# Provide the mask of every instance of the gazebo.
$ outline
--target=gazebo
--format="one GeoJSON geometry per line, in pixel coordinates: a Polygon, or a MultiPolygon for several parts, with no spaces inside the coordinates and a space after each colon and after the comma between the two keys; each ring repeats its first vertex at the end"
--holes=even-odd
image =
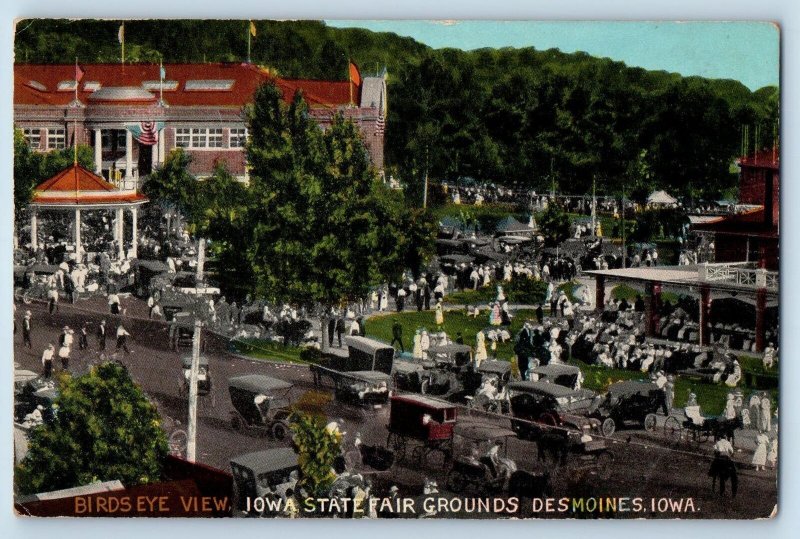
{"type": "Polygon", "coordinates": [[[31,211],[31,244],[34,251],[38,250],[38,210],[74,211],[75,222],[74,227],[74,237],[76,256],[83,252],[81,237],[81,211],[106,210],[115,212],[116,216],[113,236],[117,246],[119,258],[124,258],[124,211],[129,208],[132,219],[132,246],[130,252],[132,258],[137,258],[138,232],[138,207],[148,202],[148,198],[134,189],[121,190],[98,175],[75,163],[35,187],[30,207],[31,211]]]}
{"type": "Polygon", "coordinates": [[[658,190],[660,191],[655,191],[648,196],[647,203],[648,206],[654,206],[671,207],[676,205],[678,201],[673,197],[663,190],[658,190]]]}

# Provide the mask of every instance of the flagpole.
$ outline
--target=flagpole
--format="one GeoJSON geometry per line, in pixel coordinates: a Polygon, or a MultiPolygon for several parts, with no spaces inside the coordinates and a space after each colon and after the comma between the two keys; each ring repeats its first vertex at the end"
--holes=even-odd
{"type": "MultiPolygon", "coordinates": [[[[74,166],[77,166],[78,162],[77,153],[77,110],[76,110],[74,115],[73,136],[73,144],[74,162],[74,166]]],[[[75,108],[77,109],[78,106],[78,87],[79,83],[78,76],[78,59],[76,55],[75,62],[75,108]]],[[[77,195],[78,188],[77,179],[76,182],[76,193],[77,195]]]]}
{"type": "Polygon", "coordinates": [[[124,21],[121,25],[120,31],[121,39],[120,38],[121,46],[121,62],[124,67],[125,61],[125,40],[124,21]]]}
{"type": "Polygon", "coordinates": [[[160,68],[159,72],[160,82],[160,93],[159,104],[163,106],[163,84],[164,78],[163,61],[163,57],[160,61],[160,68]]]}
{"type": "Polygon", "coordinates": [[[250,20],[247,27],[247,63],[250,64],[251,62],[251,47],[252,21],[250,20]]]}
{"type": "Polygon", "coordinates": [[[348,64],[347,68],[348,72],[348,79],[349,85],[348,83],[349,91],[349,103],[351,107],[353,104],[353,90],[352,86],[353,86],[351,71],[351,61],[349,57],[348,59],[348,64]]]}

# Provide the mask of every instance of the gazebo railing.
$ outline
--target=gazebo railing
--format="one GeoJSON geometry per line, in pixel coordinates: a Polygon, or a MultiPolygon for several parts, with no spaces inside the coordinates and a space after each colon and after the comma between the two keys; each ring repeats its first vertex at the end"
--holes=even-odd
{"type": "Polygon", "coordinates": [[[777,291],[779,286],[779,273],[775,271],[770,271],[753,267],[754,263],[746,262],[740,263],[726,263],[710,264],[706,263],[698,265],[698,276],[700,281],[707,282],[716,282],[733,284],[739,286],[749,288],[765,288],[773,291],[777,291]]]}

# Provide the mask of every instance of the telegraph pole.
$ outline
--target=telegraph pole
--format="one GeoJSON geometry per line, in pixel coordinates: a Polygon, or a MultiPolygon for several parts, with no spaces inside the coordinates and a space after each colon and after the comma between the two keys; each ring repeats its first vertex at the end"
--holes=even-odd
{"type": "Polygon", "coordinates": [[[194,328],[191,369],[189,380],[189,401],[188,408],[189,412],[187,434],[187,444],[186,457],[188,461],[195,462],[196,458],[197,413],[197,408],[198,388],[197,390],[199,368],[200,350],[200,343],[202,327],[202,322],[196,317],[194,328]]]}
{"type": "Polygon", "coordinates": [[[626,266],[626,250],[625,227],[625,188],[623,185],[621,208],[621,214],[622,236],[622,268],[624,269],[626,266]]]}
{"type": "Polygon", "coordinates": [[[592,226],[592,235],[595,236],[597,228],[596,227],[596,178],[593,174],[593,183],[592,206],[591,220],[592,226]]]}
{"type": "Polygon", "coordinates": [[[197,258],[196,277],[197,285],[203,282],[204,271],[205,253],[205,241],[203,238],[199,238],[198,243],[198,253],[197,258]]]}
{"type": "Polygon", "coordinates": [[[428,153],[428,147],[426,147],[425,168],[424,186],[423,201],[423,209],[427,209],[428,185],[429,164],[428,153]]]}

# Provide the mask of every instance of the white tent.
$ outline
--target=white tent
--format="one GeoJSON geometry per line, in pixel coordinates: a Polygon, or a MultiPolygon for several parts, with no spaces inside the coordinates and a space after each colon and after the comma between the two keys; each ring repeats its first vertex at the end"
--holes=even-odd
{"type": "Polygon", "coordinates": [[[647,203],[648,205],[659,206],[672,206],[677,204],[677,199],[671,196],[666,192],[662,190],[658,191],[655,191],[648,196],[647,203]]]}

